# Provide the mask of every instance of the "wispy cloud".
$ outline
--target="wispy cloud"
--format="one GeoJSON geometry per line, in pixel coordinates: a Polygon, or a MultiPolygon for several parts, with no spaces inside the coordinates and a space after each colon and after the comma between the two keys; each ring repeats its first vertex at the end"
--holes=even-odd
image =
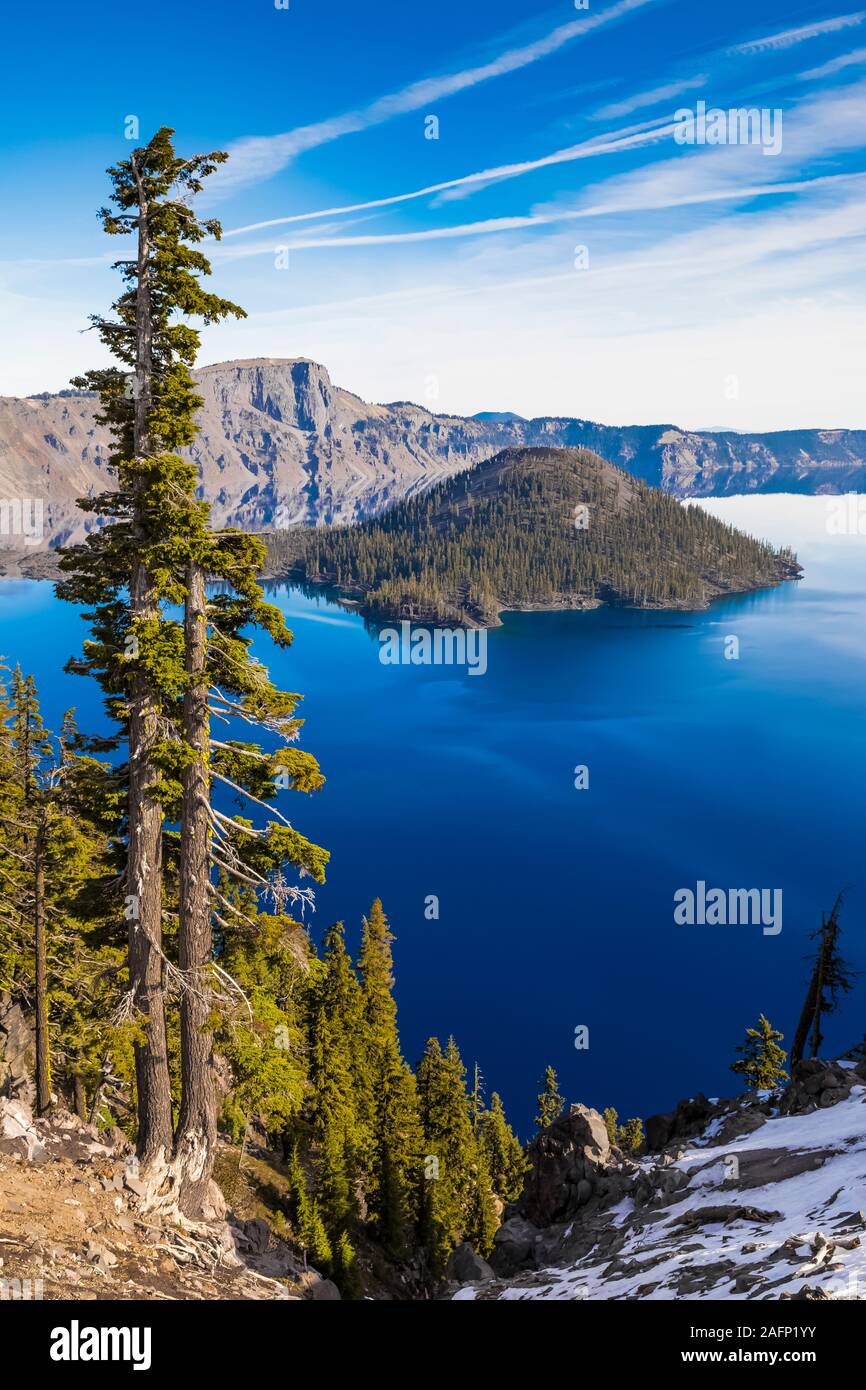
{"type": "Polygon", "coordinates": [[[661,124],[648,122],[599,135],[591,139],[556,151],[536,159],[497,166],[407,192],[367,201],[271,219],[224,230],[223,239],[282,225],[296,224],[328,217],[385,208],[415,200],[440,195],[452,190],[467,189],[521,176],[541,169],[579,160],[637,148],[656,143],[672,134],[674,126],[667,120],[661,124]]]}
{"type": "Polygon", "coordinates": [[[673,98],[686,91],[704,87],[707,81],[707,74],[701,74],[693,77],[671,82],[636,94],[619,102],[613,103],[601,108],[594,113],[593,119],[616,119],[626,116],[639,109],[654,106],[673,98]]]}
{"type": "MultiPolygon", "coordinates": [[[[470,190],[497,181],[515,178],[546,168],[605,155],[648,148],[671,138],[676,127],[671,117],[619,128],[532,160],[496,166],[414,190],[363,202],[256,222],[224,231],[226,238],[328,218],[376,210],[457,190],[470,190]]],[[[862,111],[866,96],[866,84],[858,82],[829,93],[822,93],[801,103],[786,125],[786,140],[780,163],[786,166],[801,165],[813,157],[856,149],[862,141],[862,111]]],[[[640,188],[638,207],[657,205],[643,202],[645,186],[666,198],[665,181],[673,180],[670,207],[693,204],[699,169],[721,167],[732,182],[732,188],[710,190],[712,199],[736,195],[743,179],[737,162],[711,166],[692,157],[653,165],[627,177],[623,186],[640,188]]],[[[435,240],[477,234],[475,227],[488,227],[491,232],[533,224],[522,218],[502,218],[483,223],[462,224],[473,230],[442,228],[404,234],[407,240],[435,240]]],[[[387,244],[388,237],[353,241],[339,236],[331,239],[318,236],[316,245],[387,244]]],[[[267,249],[260,243],[255,252],[267,249]]],[[[739,151],[747,157],[754,151],[739,151]]]]}
{"type": "MultiPolygon", "coordinates": [[[[331,375],[369,399],[421,400],[431,371],[441,382],[440,410],[468,414],[481,408],[511,409],[527,416],[560,413],[624,423],[670,420],[691,428],[718,422],[753,429],[862,425],[862,269],[866,267],[866,202],[862,182],[805,188],[803,198],[785,207],[763,205],[712,220],[642,221],[640,244],[629,234],[590,240],[591,270],[574,271],[569,237],[529,234],[465,244],[465,253],[440,260],[437,281],[354,302],[335,292],[308,305],[294,298],[279,311],[256,316],[238,327],[234,355],[286,354],[287,343],[330,365],[331,375]],[[724,394],[731,373],[741,382],[741,396],[733,403],[724,394]]],[[[207,346],[227,356],[222,330],[207,346]]],[[[727,151],[714,151],[706,163],[724,163],[727,151]]]]}
{"type": "Polygon", "coordinates": [[[736,45],[727,50],[729,54],[752,54],[785,49],[810,40],[851,27],[859,25],[866,17],[866,11],[840,16],[802,26],[781,31],[761,38],[736,45]]]}
{"type": "Polygon", "coordinates": [[[229,147],[230,161],[212,179],[209,191],[224,194],[275,174],[287,166],[297,155],[345,136],[380,125],[398,116],[423,109],[431,104],[496,78],[516,72],[557,52],[565,46],[652,4],[658,0],[621,0],[595,16],[585,12],[580,18],[561,25],[533,42],[505,50],[489,61],[454,73],[420,80],[353,111],[277,135],[242,139],[229,147]]]}
{"type": "MultiPolygon", "coordinates": [[[[288,243],[286,249],[294,251],[343,247],[353,248],[404,245],[495,235],[499,233],[545,227],[626,212],[668,210],[699,205],[732,201],[746,203],[759,198],[805,192],[834,185],[866,179],[866,174],[838,174],[798,180],[746,184],[738,179],[716,187],[677,192],[665,187],[661,180],[645,180],[640,191],[635,188],[612,195],[605,201],[569,209],[554,209],[415,231],[310,237],[288,243]]],[[[269,241],[216,252],[219,259],[240,259],[254,255],[273,255],[274,247],[269,241]]]]}
{"type": "Polygon", "coordinates": [[[835,75],[849,67],[866,64],[866,48],[859,48],[830,60],[822,65],[799,74],[801,80],[819,80],[835,75]]]}

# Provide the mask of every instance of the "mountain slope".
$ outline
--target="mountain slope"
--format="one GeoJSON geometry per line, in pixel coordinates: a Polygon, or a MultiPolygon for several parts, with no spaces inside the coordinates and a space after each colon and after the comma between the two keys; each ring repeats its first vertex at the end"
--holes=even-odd
{"type": "Polygon", "coordinates": [[[355,526],[276,534],[269,539],[270,567],[310,582],[330,584],[354,599],[372,616],[494,624],[503,609],[594,607],[601,603],[654,608],[703,608],[716,596],[774,584],[800,573],[794,557],[745,536],[697,508],[688,508],[588,451],[577,449],[513,449],[390,509],[386,515],[355,526]]]}
{"type": "Polygon", "coordinates": [[[850,1056],[835,1063],[819,1060],[801,1063],[797,1081],[779,1100],[751,1097],[712,1103],[701,1097],[680,1107],[703,1108],[704,1118],[691,1137],[669,1143],[661,1153],[632,1162],[610,1147],[600,1115],[577,1106],[534,1144],[550,1150],[557,1131],[571,1131],[596,1142],[571,1151],[589,1175],[582,1201],[569,1196],[568,1178],[560,1187],[567,1218],[536,1224],[519,1215],[510,1217],[498,1231],[493,1262],[497,1276],[457,1291],[458,1300],[738,1300],[798,1298],[866,1299],[866,1217],[862,1204],[866,1166],[866,1064],[850,1056]]]}
{"type": "MultiPolygon", "coordinates": [[[[256,530],[293,525],[342,522],[378,514],[394,502],[508,448],[535,446],[590,448],[637,476],[678,496],[718,496],[747,491],[840,492],[866,489],[866,431],[803,430],[761,435],[693,433],[669,425],[618,427],[555,417],[525,420],[503,411],[467,419],[438,415],[410,402],[375,406],[332,384],[325,369],[306,359],[256,359],[206,366],[196,374],[203,401],[198,418],[200,432],[190,452],[199,467],[202,491],[211,502],[215,522],[256,530]]],[[[80,539],[93,520],[76,511],[75,500],[113,485],[105,467],[111,439],[96,421],[97,401],[88,395],[66,394],[22,399],[0,397],[0,499],[42,498],[44,514],[43,547],[80,539]]],[[[0,546],[31,554],[40,547],[13,533],[0,536],[0,546]]]]}

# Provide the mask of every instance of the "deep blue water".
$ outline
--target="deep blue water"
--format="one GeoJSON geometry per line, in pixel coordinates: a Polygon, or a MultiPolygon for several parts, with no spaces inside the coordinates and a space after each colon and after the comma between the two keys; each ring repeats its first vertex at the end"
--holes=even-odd
{"type": "MultiPolygon", "coordinates": [[[[316,798],[285,793],[281,806],[300,828],[333,851],[329,883],[318,895],[313,934],[341,916],[354,949],[360,917],[376,894],[382,897],[396,934],[397,993],[404,1050],[414,1062],[429,1034],[455,1034],[468,1067],[476,1059],[524,1135],[529,1131],[539,1075],[552,1062],[569,1099],[645,1116],[697,1091],[729,1094],[738,1084],[728,1070],[736,1043],[762,1010],[790,1039],[801,1002],[807,937],[842,886],[851,885],[843,916],[847,954],[866,972],[864,849],[866,800],[866,538],[827,538],[822,499],[751,498],[712,505],[719,514],[797,547],[807,575],[798,584],[718,603],[705,613],[512,614],[489,636],[488,671],[482,678],[451,668],[383,666],[375,634],[359,618],[328,602],[278,586],[271,595],[289,614],[296,644],[283,655],[256,644],[281,685],[305,693],[303,745],[318,755],[329,782],[316,798]],[[766,937],[759,926],[676,926],[672,895],[700,879],[717,888],[782,888],[783,931],[766,937]],[[582,1023],[590,1028],[590,1050],[576,1051],[573,1032],[582,1023]],[[590,790],[574,790],[575,765],[589,765],[590,790]],[[724,637],[740,638],[740,660],[724,659],[724,637]],[[440,899],[439,921],[424,919],[428,894],[440,899]]],[[[82,729],[101,725],[100,695],[90,682],[59,671],[86,632],[79,616],[43,583],[0,583],[0,651],[36,674],[49,724],[74,703],[82,729]]],[[[828,1046],[848,1046],[866,1031],[866,978],[827,1027],[828,1046]]]]}

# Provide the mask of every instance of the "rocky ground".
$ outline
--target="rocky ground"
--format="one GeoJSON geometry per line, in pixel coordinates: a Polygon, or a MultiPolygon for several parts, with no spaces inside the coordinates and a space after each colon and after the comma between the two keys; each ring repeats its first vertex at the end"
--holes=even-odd
{"type": "MultiPolygon", "coordinates": [[[[600,1114],[578,1104],[535,1138],[528,1148],[530,1167],[523,1195],[506,1209],[488,1262],[465,1243],[454,1253],[440,1297],[462,1301],[866,1299],[866,1060],[859,1049],[837,1060],[803,1060],[784,1091],[715,1101],[699,1095],[647,1120],[647,1150],[631,1158],[612,1145],[600,1114]]],[[[134,1153],[120,1130],[99,1131],[59,1104],[47,1118],[33,1118],[32,1029],[21,1008],[0,996],[0,1300],[28,1296],[54,1300],[337,1300],[335,1284],[307,1265],[303,1253],[287,1236],[288,1178],[280,1156],[252,1142],[242,1148],[220,1144],[207,1221],[191,1226],[145,1212],[134,1153]]],[[[426,1300],[432,1293],[417,1270],[389,1262],[374,1245],[361,1244],[358,1258],[367,1299],[426,1300]]]]}
{"type": "Polygon", "coordinates": [[[866,1063],[854,1054],[836,1061],[802,1061],[781,1097],[762,1096],[717,1102],[698,1096],[647,1122],[650,1153],[633,1161],[611,1146],[600,1115],[577,1105],[531,1144],[532,1169],[523,1197],[506,1212],[489,1265],[463,1246],[452,1262],[451,1276],[462,1284],[450,1294],[456,1300],[691,1300],[866,1299],[866,1063]]]}
{"type": "Polygon", "coordinates": [[[0,1098],[0,1298],[41,1297],[47,1300],[312,1300],[340,1298],[334,1285],[306,1266],[296,1248],[278,1236],[270,1223],[260,1217],[227,1219],[220,1190],[213,1184],[211,1220],[189,1227],[139,1212],[140,1186],[133,1152],[118,1130],[108,1136],[61,1109],[46,1120],[34,1119],[27,1102],[0,1098]]]}

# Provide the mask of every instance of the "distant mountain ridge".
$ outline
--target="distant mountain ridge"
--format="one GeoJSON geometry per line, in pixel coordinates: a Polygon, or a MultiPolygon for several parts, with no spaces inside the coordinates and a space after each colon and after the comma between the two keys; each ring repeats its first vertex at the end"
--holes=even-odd
{"type": "MultiPolygon", "coordinates": [[[[376,515],[394,503],[510,447],[586,447],[641,479],[679,497],[722,496],[747,492],[837,493],[866,490],[866,430],[801,430],[759,434],[689,432],[671,425],[607,426],[576,418],[547,417],[525,420],[508,412],[485,412],[473,418],[439,415],[412,403],[372,404],[332,383],[326,370],[309,359],[260,359],[208,365],[195,374],[204,401],[198,417],[200,432],[189,452],[199,467],[202,494],[211,502],[214,522],[256,530],[346,522],[376,515]]],[[[113,486],[106,462],[112,445],[106,428],[96,423],[97,399],[80,393],[0,399],[0,499],[42,498],[44,521],[42,548],[81,539],[94,520],[76,509],[76,498],[113,486]]],[[[0,549],[24,548],[22,537],[0,535],[0,549]]]]}

